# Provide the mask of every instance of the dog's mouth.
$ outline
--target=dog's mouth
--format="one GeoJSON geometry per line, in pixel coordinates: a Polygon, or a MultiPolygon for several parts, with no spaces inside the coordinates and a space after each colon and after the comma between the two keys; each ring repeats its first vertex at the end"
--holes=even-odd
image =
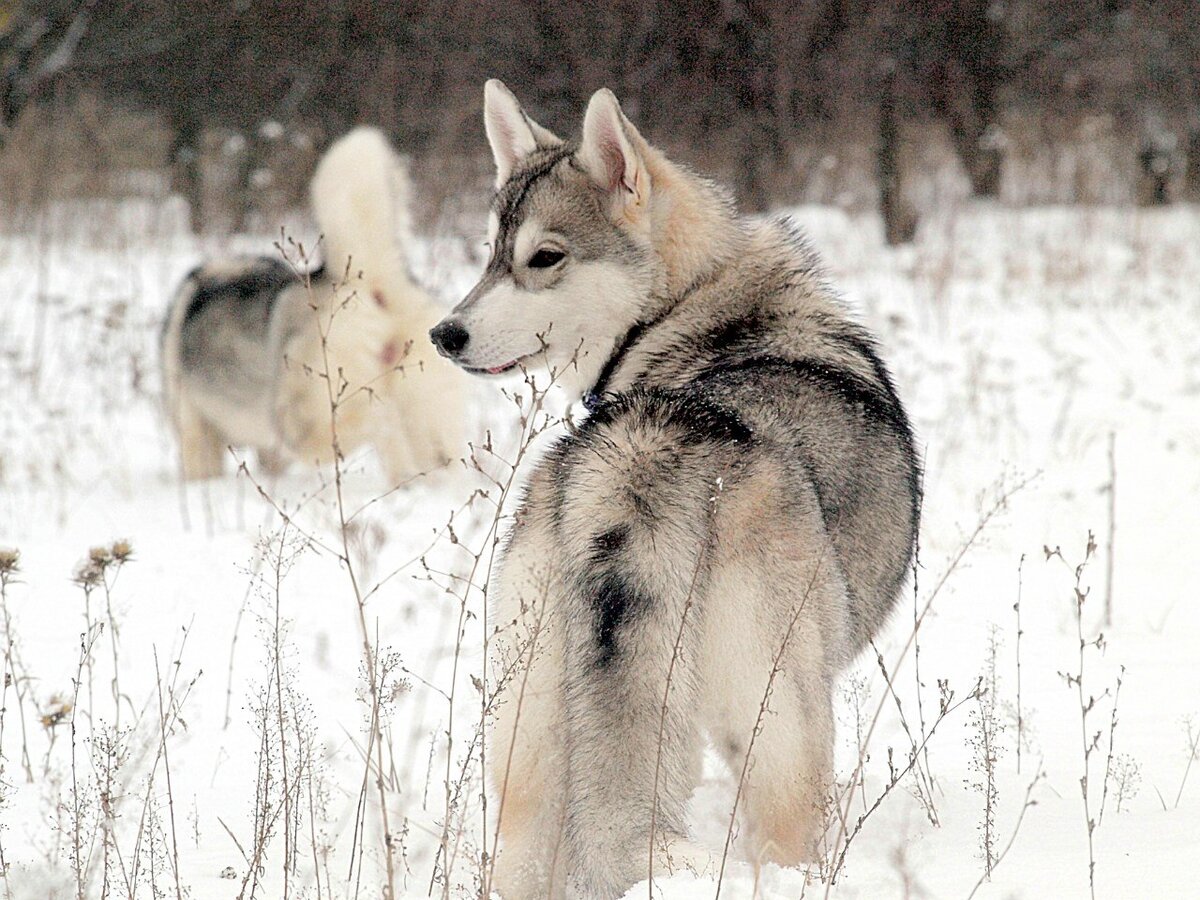
{"type": "Polygon", "coordinates": [[[504,364],[492,367],[479,367],[463,366],[464,370],[472,374],[484,376],[497,376],[511,371],[532,358],[535,354],[531,353],[520,357],[504,364]]]}

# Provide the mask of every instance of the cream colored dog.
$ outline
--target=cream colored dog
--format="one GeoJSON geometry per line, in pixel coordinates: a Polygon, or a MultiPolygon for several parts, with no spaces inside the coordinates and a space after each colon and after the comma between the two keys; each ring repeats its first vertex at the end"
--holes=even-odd
{"type": "Polygon", "coordinates": [[[436,354],[423,335],[442,313],[408,273],[401,242],[407,238],[408,182],[401,162],[379,130],[359,127],[336,142],[321,160],[311,184],[312,209],[322,233],[323,266],[307,273],[276,255],[209,261],[188,275],[171,305],[161,338],[166,409],[179,441],[182,474],[189,480],[220,475],[228,446],[255,448],[263,465],[275,470],[288,459],[323,464],[366,443],[374,446],[392,483],[443,465],[462,448],[464,376],[436,354]]]}

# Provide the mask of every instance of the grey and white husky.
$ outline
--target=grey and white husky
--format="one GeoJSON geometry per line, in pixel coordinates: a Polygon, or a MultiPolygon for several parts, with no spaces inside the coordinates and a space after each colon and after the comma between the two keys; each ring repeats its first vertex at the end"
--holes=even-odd
{"type": "Polygon", "coordinates": [[[191,273],[177,292],[162,331],[164,392],[168,416],[179,441],[182,474],[189,479],[220,475],[229,445],[254,448],[268,468],[279,468],[287,458],[325,464],[334,453],[335,403],[337,448],[346,453],[363,444],[373,444],[392,483],[437,466],[461,452],[463,375],[435,354],[423,334],[443,313],[409,275],[402,247],[407,230],[408,184],[401,162],[380,131],[360,127],[336,141],[319,162],[311,187],[313,214],[322,232],[323,266],[303,275],[279,257],[247,257],[210,261],[191,273]]]}
{"type": "Polygon", "coordinates": [[[440,351],[471,372],[495,375],[519,365],[547,364],[591,412],[533,471],[492,590],[499,662],[513,671],[492,732],[491,775],[500,844],[493,886],[507,900],[538,897],[616,898],[655,866],[707,856],[688,842],[685,809],[698,779],[706,738],[739,774],[747,761],[739,842],[749,859],[789,865],[809,858],[820,841],[832,774],[834,685],[839,673],[882,627],[898,598],[912,557],[919,512],[919,465],[907,417],[871,336],[848,315],[820,274],[817,259],[789,223],[738,217],[726,192],[668,159],[641,136],[606,89],[590,98],[579,141],[564,141],[531,120],[508,90],[494,79],[485,88],[485,124],[498,171],[491,218],[491,259],[478,285],[430,334],[440,351]]]}

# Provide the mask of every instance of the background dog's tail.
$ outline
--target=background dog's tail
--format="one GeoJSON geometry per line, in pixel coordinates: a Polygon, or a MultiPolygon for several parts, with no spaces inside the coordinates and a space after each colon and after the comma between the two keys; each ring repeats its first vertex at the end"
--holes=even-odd
{"type": "Polygon", "coordinates": [[[346,271],[348,262],[353,285],[358,285],[357,274],[361,270],[365,289],[378,293],[374,300],[384,306],[388,301],[387,294],[408,288],[410,281],[404,249],[410,238],[409,204],[410,190],[406,168],[381,131],[375,128],[359,127],[346,134],[332,145],[319,163],[311,184],[313,212],[323,236],[324,259],[331,276],[338,281],[346,271]]]}

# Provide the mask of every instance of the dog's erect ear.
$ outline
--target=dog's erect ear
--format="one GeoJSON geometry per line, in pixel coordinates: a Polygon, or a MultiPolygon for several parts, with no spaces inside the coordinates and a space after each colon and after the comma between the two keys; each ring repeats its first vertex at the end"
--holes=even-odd
{"type": "Polygon", "coordinates": [[[499,79],[490,79],[485,83],[484,100],[484,113],[486,133],[493,152],[497,170],[496,187],[502,185],[508,178],[516,164],[527,155],[537,149],[556,146],[562,143],[560,139],[547,129],[537,124],[524,112],[516,98],[499,79]]]}
{"type": "Polygon", "coordinates": [[[648,199],[650,188],[650,175],[638,147],[645,141],[624,115],[614,94],[609,89],[601,89],[592,96],[585,115],[582,139],[578,157],[593,180],[606,191],[619,193],[626,206],[641,206],[648,199]]]}

